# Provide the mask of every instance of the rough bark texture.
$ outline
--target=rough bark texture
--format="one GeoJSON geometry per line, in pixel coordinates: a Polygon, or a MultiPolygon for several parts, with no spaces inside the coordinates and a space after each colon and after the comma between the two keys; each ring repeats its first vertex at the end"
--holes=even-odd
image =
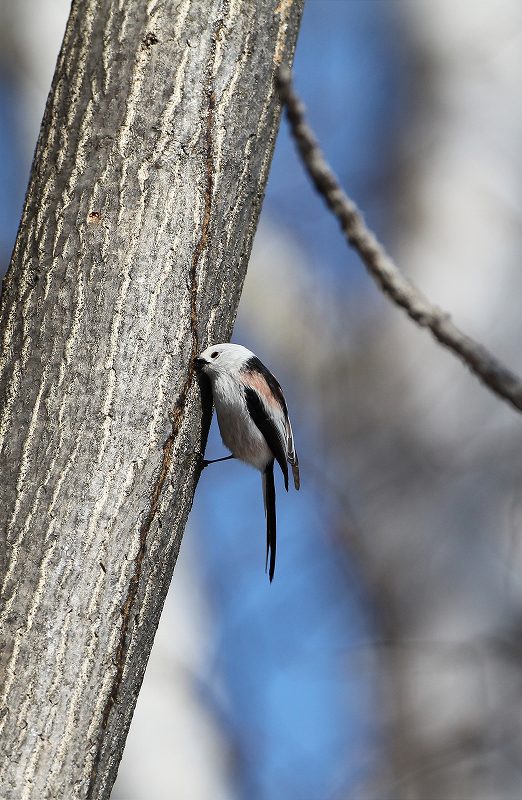
{"type": "Polygon", "coordinates": [[[0,796],[5,800],[56,798],[106,798],[110,794],[199,473],[198,454],[205,427],[191,358],[210,341],[227,339],[231,331],[268,170],[279,113],[272,83],[276,67],[291,60],[302,6],[301,0],[208,0],[204,1],[78,0],[73,5],[43,123],[21,227],[3,293],[0,323],[0,528],[3,538],[0,560],[1,605],[0,692],[0,796]]]}

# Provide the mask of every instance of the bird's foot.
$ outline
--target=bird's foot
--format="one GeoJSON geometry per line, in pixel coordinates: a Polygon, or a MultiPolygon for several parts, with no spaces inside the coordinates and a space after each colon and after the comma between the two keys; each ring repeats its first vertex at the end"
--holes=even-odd
{"type": "Polygon", "coordinates": [[[203,458],[203,454],[200,454],[200,458],[201,470],[202,470],[211,464],[230,460],[236,457],[232,454],[228,455],[228,456],[216,459],[211,460],[207,460],[203,458]]]}

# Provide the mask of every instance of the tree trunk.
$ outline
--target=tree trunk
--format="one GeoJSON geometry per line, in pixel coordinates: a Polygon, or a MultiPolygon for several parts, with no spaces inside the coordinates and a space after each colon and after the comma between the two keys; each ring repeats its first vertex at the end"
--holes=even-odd
{"type": "Polygon", "coordinates": [[[20,230],[4,288],[0,313],[0,529],[5,540],[0,556],[1,607],[0,694],[0,796],[6,800],[109,797],[199,475],[199,452],[207,432],[191,359],[209,342],[227,340],[232,329],[280,116],[272,79],[278,64],[291,62],[303,0],[209,0],[205,2],[140,0],[74,0],[41,131],[20,230]]]}

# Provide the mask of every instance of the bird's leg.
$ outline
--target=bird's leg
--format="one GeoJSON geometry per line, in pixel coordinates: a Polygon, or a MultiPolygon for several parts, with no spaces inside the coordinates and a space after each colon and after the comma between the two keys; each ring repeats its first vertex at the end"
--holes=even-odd
{"type": "Polygon", "coordinates": [[[202,464],[201,468],[202,470],[211,464],[229,460],[235,458],[235,457],[232,453],[231,455],[224,457],[212,460],[208,460],[202,459],[202,464]]]}

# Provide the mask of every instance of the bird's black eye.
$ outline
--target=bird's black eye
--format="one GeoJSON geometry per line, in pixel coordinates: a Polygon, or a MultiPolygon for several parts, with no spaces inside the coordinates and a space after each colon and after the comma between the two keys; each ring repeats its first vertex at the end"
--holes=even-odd
{"type": "Polygon", "coordinates": [[[211,353],[211,358],[214,359],[219,355],[218,351],[215,351],[211,353]]]}

